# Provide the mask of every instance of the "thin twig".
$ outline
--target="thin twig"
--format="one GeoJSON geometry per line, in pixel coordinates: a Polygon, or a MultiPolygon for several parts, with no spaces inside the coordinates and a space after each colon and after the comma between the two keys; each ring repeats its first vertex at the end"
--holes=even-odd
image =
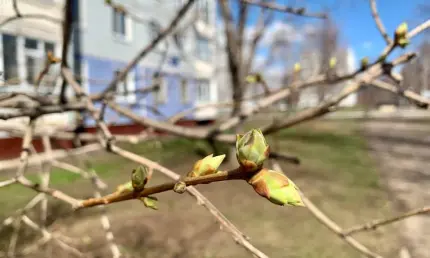
{"type": "Polygon", "coordinates": [[[374,0],[369,0],[371,8],[371,12],[377,27],[387,44],[387,45],[392,43],[392,39],[389,37],[383,24],[382,21],[379,16],[377,9],[376,1],[374,0]]]}
{"type": "MultiPolygon", "coordinates": [[[[368,257],[377,258],[382,258],[382,256],[371,251],[366,247],[355,239],[349,236],[344,236],[343,233],[342,228],[333,221],[326,215],[310,200],[301,192],[300,192],[303,202],[308,209],[315,218],[334,233],[340,238],[342,239],[355,249],[368,257]]],[[[273,169],[282,173],[282,169],[279,164],[275,161],[273,164],[273,169]]]]}
{"type": "Polygon", "coordinates": [[[327,18],[327,14],[323,13],[308,13],[305,8],[294,8],[287,6],[282,6],[275,3],[259,1],[249,0],[241,0],[241,1],[251,5],[255,5],[264,8],[271,9],[277,11],[284,12],[300,16],[307,17],[319,18],[323,19],[327,18]]]}
{"type": "Polygon", "coordinates": [[[342,233],[344,236],[348,236],[359,232],[366,231],[374,230],[381,226],[387,225],[396,222],[406,219],[410,217],[429,213],[430,211],[430,207],[423,207],[417,209],[411,210],[402,214],[388,218],[375,220],[361,225],[354,226],[348,229],[343,230],[342,233]]]}

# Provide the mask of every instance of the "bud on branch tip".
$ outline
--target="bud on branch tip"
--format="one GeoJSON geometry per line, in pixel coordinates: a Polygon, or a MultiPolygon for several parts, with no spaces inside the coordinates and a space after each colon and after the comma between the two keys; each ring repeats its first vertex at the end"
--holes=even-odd
{"type": "Polygon", "coordinates": [[[223,161],[225,157],[225,154],[213,157],[213,154],[211,154],[200,160],[195,163],[193,168],[192,171],[187,174],[187,177],[195,177],[207,175],[216,173],[217,170],[220,165],[223,161]]]}
{"type": "Polygon", "coordinates": [[[143,166],[138,166],[137,168],[132,171],[131,180],[132,186],[135,191],[142,191],[144,188],[150,177],[150,173],[147,167],[143,166]]]}
{"type": "Polygon", "coordinates": [[[408,27],[407,23],[403,22],[397,28],[395,32],[395,44],[396,44],[402,48],[405,48],[409,43],[409,41],[407,37],[408,27]]]}
{"type": "Polygon", "coordinates": [[[286,176],[282,173],[274,170],[262,169],[251,178],[248,183],[252,185],[255,191],[261,196],[267,199],[271,202],[278,205],[285,206],[283,205],[294,206],[305,206],[300,195],[299,188],[286,176]]]}
{"type": "Polygon", "coordinates": [[[244,135],[237,135],[236,144],[236,156],[238,161],[242,168],[248,171],[254,171],[257,169],[261,168],[264,162],[269,156],[269,146],[266,141],[260,129],[253,129],[244,135]]]}

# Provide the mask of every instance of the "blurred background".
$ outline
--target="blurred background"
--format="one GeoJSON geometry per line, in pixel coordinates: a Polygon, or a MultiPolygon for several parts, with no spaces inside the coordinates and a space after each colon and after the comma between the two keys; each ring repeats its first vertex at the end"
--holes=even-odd
{"type": "MultiPolygon", "coordinates": [[[[250,1],[268,3],[325,14],[328,18],[306,17],[239,1],[196,0],[190,10],[170,33],[139,62],[115,88],[115,102],[142,117],[164,122],[184,112],[174,123],[186,127],[206,129],[243,110],[255,108],[266,91],[273,93],[299,81],[305,81],[321,74],[332,76],[352,73],[363,66],[363,59],[376,60],[386,45],[372,17],[370,0],[302,0],[250,1]],[[142,90],[157,81],[158,89],[149,93],[142,90]],[[229,16],[234,26],[236,39],[229,35],[229,16]],[[250,74],[259,76],[262,81],[243,81],[250,74]],[[239,73],[233,69],[236,54],[240,63],[239,73]],[[239,99],[241,104],[239,109],[230,103],[239,99]]],[[[399,94],[363,84],[359,91],[342,100],[333,112],[314,120],[270,134],[267,139],[272,151],[282,151],[300,157],[300,165],[280,161],[281,168],[324,213],[345,228],[428,205],[430,201],[430,114],[399,94]]],[[[187,0],[80,0],[72,1],[71,36],[67,54],[63,53],[63,21],[65,0],[0,0],[0,95],[19,93],[48,97],[59,95],[63,84],[60,65],[52,65],[39,82],[38,75],[45,66],[47,53],[64,57],[86,94],[99,95],[105,88],[138,53],[168,27],[187,0]]],[[[187,195],[166,192],[159,194],[159,211],[149,210],[135,200],[106,207],[115,241],[124,257],[251,257],[245,249],[237,245],[206,210],[187,195]]],[[[261,198],[245,183],[232,180],[196,187],[259,248],[270,257],[358,257],[362,255],[317,220],[306,208],[278,207],[261,198]]],[[[147,127],[107,107],[103,118],[113,134],[136,137],[121,147],[157,162],[182,175],[190,171],[195,161],[213,152],[228,153],[229,146],[216,142],[216,148],[206,141],[173,136],[160,132],[152,139],[136,143],[147,127]]],[[[71,213],[68,205],[52,198],[45,220],[46,228],[91,257],[112,257],[99,216],[100,210],[96,208],[71,213]]],[[[385,257],[430,257],[430,219],[427,213],[353,236],[362,243],[385,257]]],[[[249,129],[262,127],[320,105],[354,82],[347,80],[303,89],[262,110],[231,132],[244,132],[249,129]]],[[[131,170],[137,165],[121,157],[95,148],[80,156],[72,153],[78,146],[73,140],[51,138],[52,147],[59,160],[82,167],[84,156],[108,187],[104,193],[114,192],[116,186],[128,180],[131,170]]],[[[418,56],[409,63],[392,68],[396,76],[381,75],[379,80],[396,86],[399,91],[408,90],[430,99],[430,34],[428,29],[413,39],[407,49],[395,49],[391,55],[397,56],[414,50],[418,56]]],[[[412,28],[430,18],[430,4],[425,1],[378,0],[378,12],[390,39],[402,21],[412,28]]],[[[22,139],[13,128],[23,128],[28,122],[28,116],[0,120],[0,182],[14,175],[21,151],[22,139]]],[[[96,122],[85,112],[68,111],[45,115],[36,121],[37,132],[98,132],[96,122]]],[[[82,199],[93,196],[93,187],[88,179],[54,166],[50,173],[50,186],[82,199]]],[[[35,193],[18,185],[0,188],[0,219],[6,219],[28,203],[35,193]]],[[[34,138],[27,177],[36,182],[43,163],[36,158],[45,152],[42,139],[34,138]]],[[[70,253],[53,244],[43,243],[26,257],[73,257],[70,253]]],[[[41,235],[21,226],[17,247],[24,248],[37,241],[41,235]]],[[[15,231],[13,227],[0,227],[0,249],[5,257],[15,231]]],[[[151,184],[163,183],[167,178],[155,172],[151,184]]],[[[221,164],[224,170],[238,165],[233,158],[221,164]]],[[[0,107],[0,115],[13,112],[5,101],[0,107]]],[[[72,99],[76,98],[70,86],[65,94],[72,99]]],[[[39,211],[28,211],[39,222],[39,211]]],[[[99,109],[104,105],[101,101],[94,105],[99,109]]],[[[83,147],[91,144],[82,140],[83,147]]]]}

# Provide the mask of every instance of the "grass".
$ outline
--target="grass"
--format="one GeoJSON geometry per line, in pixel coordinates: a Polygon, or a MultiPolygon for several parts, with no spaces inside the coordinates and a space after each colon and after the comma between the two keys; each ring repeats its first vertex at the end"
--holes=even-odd
{"type": "MultiPolygon", "coordinates": [[[[387,194],[381,188],[378,175],[374,162],[368,154],[365,141],[357,134],[357,125],[353,123],[323,122],[312,122],[296,128],[281,131],[275,136],[268,137],[269,142],[274,150],[291,153],[299,156],[302,162],[301,166],[281,164],[284,171],[319,207],[342,226],[350,226],[390,214],[392,210],[387,194]]],[[[159,211],[148,210],[134,201],[109,206],[110,215],[116,238],[123,248],[137,257],[249,257],[248,253],[234,243],[229,235],[219,229],[205,209],[195,204],[195,199],[169,192],[160,194],[159,211]]],[[[311,258],[338,257],[360,257],[360,255],[313,218],[305,208],[279,207],[258,196],[245,182],[221,182],[196,187],[203,193],[232,221],[245,233],[251,237],[251,242],[264,251],[271,257],[307,257],[311,258]]],[[[159,162],[181,174],[185,174],[198,158],[191,150],[197,146],[209,148],[204,142],[173,138],[158,143],[153,141],[138,145],[127,145],[123,147],[159,162]]],[[[134,165],[121,158],[111,155],[92,160],[94,167],[99,174],[112,188],[125,181],[134,165]]],[[[389,226],[380,231],[363,234],[358,237],[363,243],[389,257],[393,256],[399,245],[395,227],[389,226]]],[[[90,235],[93,241],[90,246],[94,248],[104,242],[98,219],[91,217],[78,220],[65,220],[61,225],[67,235],[78,236],[90,235]],[[95,228],[88,231],[90,225],[95,228]]],[[[92,193],[88,183],[65,171],[55,170],[52,175],[52,185],[76,196],[82,196],[83,192],[92,193]]],[[[0,190],[0,217],[23,204],[34,193],[17,186],[0,190]]],[[[167,180],[156,173],[150,184],[154,184],[167,180]]],[[[233,164],[222,164],[226,168],[232,168],[233,164]]],[[[227,146],[217,146],[225,151],[227,146]]]]}

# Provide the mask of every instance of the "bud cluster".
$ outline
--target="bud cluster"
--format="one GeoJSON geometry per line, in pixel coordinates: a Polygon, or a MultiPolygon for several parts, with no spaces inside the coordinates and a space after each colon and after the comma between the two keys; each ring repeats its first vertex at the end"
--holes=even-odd
{"type": "Polygon", "coordinates": [[[299,188],[286,176],[281,172],[270,170],[263,168],[264,161],[269,157],[269,147],[260,129],[253,129],[244,135],[237,135],[236,146],[236,154],[239,164],[246,173],[253,173],[248,182],[259,195],[267,199],[271,202],[278,205],[305,206],[300,195],[299,188]]]}

